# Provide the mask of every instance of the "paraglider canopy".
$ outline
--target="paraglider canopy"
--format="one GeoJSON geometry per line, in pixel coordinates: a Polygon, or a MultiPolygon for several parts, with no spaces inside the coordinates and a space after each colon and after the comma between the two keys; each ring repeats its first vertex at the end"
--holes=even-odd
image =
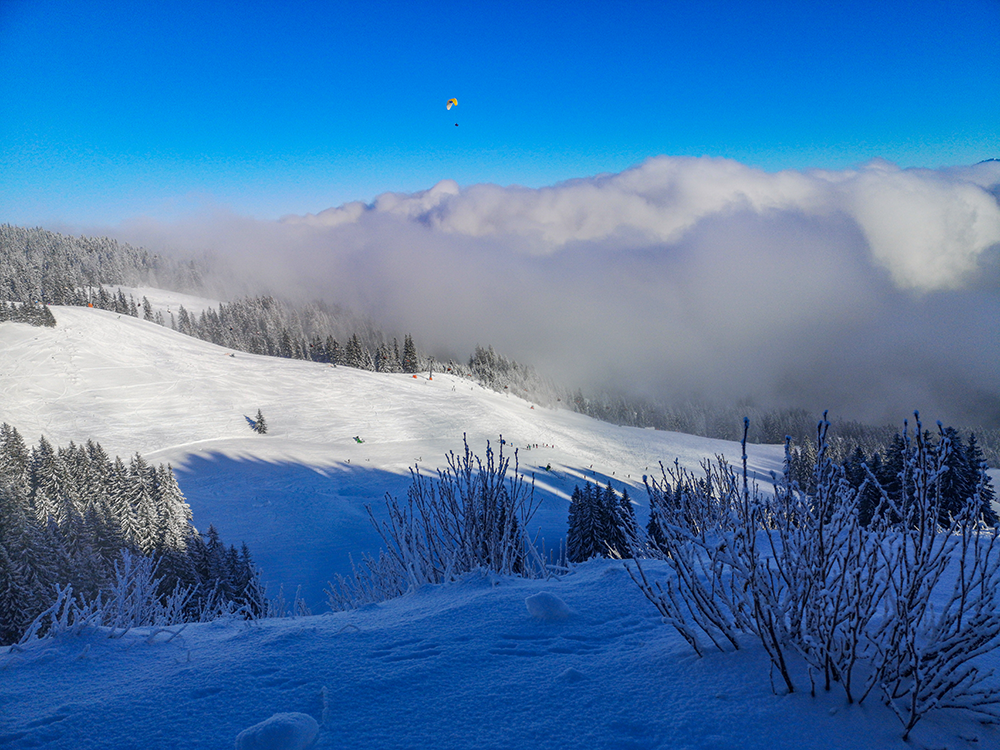
{"type": "Polygon", "coordinates": [[[447,101],[446,108],[448,110],[450,110],[453,106],[457,106],[458,104],[457,98],[452,98],[447,101]]]}

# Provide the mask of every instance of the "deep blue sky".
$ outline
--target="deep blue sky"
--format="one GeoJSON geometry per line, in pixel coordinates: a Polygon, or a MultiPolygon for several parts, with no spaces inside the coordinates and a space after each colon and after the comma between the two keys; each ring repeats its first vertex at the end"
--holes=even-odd
{"type": "Polygon", "coordinates": [[[1000,0],[788,2],[486,2],[189,2],[0,0],[0,220],[20,224],[107,224],[142,214],[168,218],[210,203],[261,218],[313,211],[387,191],[415,191],[449,177],[464,185],[485,182],[538,186],[569,178],[621,170],[655,154],[723,156],[766,169],[845,168],[880,156],[901,166],[964,165],[1000,155],[1000,0]],[[447,98],[458,97],[459,108],[445,111],[447,98]]]}

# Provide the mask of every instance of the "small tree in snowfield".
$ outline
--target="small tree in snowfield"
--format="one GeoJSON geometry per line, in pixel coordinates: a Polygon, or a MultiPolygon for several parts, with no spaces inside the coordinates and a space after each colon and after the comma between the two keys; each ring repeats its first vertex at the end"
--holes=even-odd
{"type": "Polygon", "coordinates": [[[255,418],[255,424],[254,429],[257,433],[262,434],[266,434],[267,430],[267,426],[266,421],[260,409],[259,408],[255,418]]]}

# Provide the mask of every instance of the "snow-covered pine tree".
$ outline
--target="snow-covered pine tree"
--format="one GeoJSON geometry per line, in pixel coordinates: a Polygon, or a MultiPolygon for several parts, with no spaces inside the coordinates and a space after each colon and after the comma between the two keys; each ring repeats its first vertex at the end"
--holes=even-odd
{"type": "Polygon", "coordinates": [[[248,546],[243,542],[240,549],[236,566],[236,588],[235,595],[238,601],[249,607],[255,616],[261,617],[267,613],[269,605],[265,587],[260,579],[259,572],[254,562],[248,546]]]}
{"type": "Polygon", "coordinates": [[[111,475],[109,482],[109,495],[112,512],[112,516],[118,523],[123,541],[127,548],[134,550],[139,548],[138,541],[142,531],[138,528],[137,514],[133,499],[133,484],[129,469],[120,457],[116,456],[112,464],[111,475]]]}
{"type": "Polygon", "coordinates": [[[151,467],[137,454],[126,467],[119,457],[112,465],[98,443],[54,449],[46,439],[27,453],[15,428],[0,424],[0,644],[17,640],[31,621],[52,604],[55,585],[71,585],[80,602],[93,600],[107,588],[123,556],[142,552],[159,560],[157,574],[162,577],[160,594],[167,594],[178,586],[198,586],[200,593],[183,614],[197,619],[208,605],[216,613],[229,602],[238,605],[245,603],[229,593],[237,579],[259,598],[250,612],[263,613],[260,581],[241,567],[242,556],[234,547],[227,550],[215,539],[225,581],[197,577],[194,570],[195,549],[186,548],[196,537],[189,510],[169,467],[151,467]],[[51,508],[38,517],[34,503],[51,508]]]}
{"type": "Polygon", "coordinates": [[[357,334],[352,334],[345,348],[344,357],[344,362],[347,366],[356,368],[363,369],[363,357],[361,351],[362,347],[358,339],[357,334]]]}
{"type": "Polygon", "coordinates": [[[12,643],[17,641],[27,624],[25,620],[29,601],[27,586],[22,567],[7,553],[8,543],[0,536],[0,644],[12,643]]]}
{"type": "Polygon", "coordinates": [[[309,359],[318,362],[326,362],[325,350],[322,339],[318,335],[314,335],[309,341],[308,348],[309,359]]]}
{"type": "Polygon", "coordinates": [[[0,443],[0,644],[13,641],[26,624],[25,613],[32,597],[23,562],[25,555],[23,549],[28,526],[34,519],[29,517],[25,483],[27,471],[15,471],[7,468],[11,462],[5,460],[6,444],[15,442],[11,435],[20,436],[5,423],[2,427],[4,439],[0,443]]]}
{"type": "MultiPolygon", "coordinates": [[[[973,487],[978,487],[987,467],[987,463],[976,437],[975,433],[971,433],[964,449],[965,461],[969,475],[967,483],[973,487]]],[[[983,519],[986,524],[992,526],[997,525],[1000,521],[993,507],[996,496],[992,483],[987,476],[986,482],[981,491],[983,514],[983,519]]]]}
{"type": "Polygon", "coordinates": [[[376,350],[374,361],[375,372],[391,372],[391,356],[387,344],[383,341],[376,350]]]}
{"type": "Polygon", "coordinates": [[[53,518],[58,524],[67,520],[68,510],[71,506],[70,498],[75,497],[75,487],[63,461],[46,438],[42,436],[37,447],[32,450],[29,466],[32,493],[30,497],[31,506],[38,521],[44,524],[47,518],[53,518]]]}
{"type": "Polygon", "coordinates": [[[375,371],[376,369],[375,362],[369,349],[365,346],[361,346],[361,363],[360,368],[369,371],[375,371]]]}
{"type": "Polygon", "coordinates": [[[294,348],[291,335],[287,328],[283,328],[280,333],[278,349],[278,356],[285,358],[295,358],[295,348],[294,348]]]}
{"type": "Polygon", "coordinates": [[[266,434],[268,430],[266,421],[260,409],[258,409],[254,422],[255,422],[254,430],[259,434],[266,434]]]}
{"type": "Polygon", "coordinates": [[[810,439],[805,439],[801,445],[792,447],[786,458],[791,477],[798,485],[803,492],[813,492],[815,488],[814,470],[817,456],[815,443],[810,439]]]}
{"type": "Polygon", "coordinates": [[[218,586],[220,593],[228,599],[233,596],[232,572],[227,555],[227,549],[214,525],[210,525],[208,530],[204,536],[204,558],[198,571],[203,581],[215,582],[218,586]]]}
{"type": "Polygon", "coordinates": [[[344,364],[351,367],[372,371],[375,371],[375,363],[369,351],[360,341],[356,333],[349,338],[344,353],[344,364]]]}
{"type": "Polygon", "coordinates": [[[567,535],[567,557],[570,562],[583,562],[595,556],[605,556],[607,549],[602,542],[603,532],[600,503],[600,491],[597,486],[587,483],[582,488],[578,486],[574,488],[571,502],[567,535]]]}
{"type": "Polygon", "coordinates": [[[627,487],[624,487],[618,499],[616,518],[621,533],[622,547],[617,550],[621,558],[631,558],[634,554],[630,541],[638,538],[638,528],[635,513],[627,487]]]}
{"type": "Polygon", "coordinates": [[[879,477],[883,472],[881,457],[878,452],[873,453],[871,460],[867,458],[863,449],[860,445],[856,445],[854,450],[844,463],[844,477],[855,490],[861,490],[858,502],[858,514],[860,524],[864,527],[868,526],[876,511],[881,500],[881,488],[877,480],[872,480],[869,474],[879,477]]]}
{"type": "Polygon", "coordinates": [[[24,592],[26,597],[28,610],[24,624],[30,622],[36,614],[46,608],[51,602],[53,585],[61,580],[57,564],[58,550],[51,547],[51,536],[44,533],[43,526],[33,518],[29,518],[23,527],[19,543],[8,549],[9,554],[22,571],[24,578],[24,592]]]}
{"type": "Polygon", "coordinates": [[[630,504],[627,510],[622,506],[620,497],[609,481],[600,496],[599,505],[600,511],[600,522],[602,529],[602,537],[601,541],[604,546],[603,555],[626,558],[630,557],[628,540],[625,532],[626,518],[630,516],[633,529],[635,523],[634,516],[630,504]]]}
{"type": "Polygon", "coordinates": [[[183,305],[180,305],[177,315],[176,330],[187,335],[191,335],[193,328],[192,319],[189,313],[183,305]]]}
{"type": "Polygon", "coordinates": [[[961,510],[967,498],[973,495],[975,488],[974,475],[970,473],[962,440],[957,430],[952,427],[943,428],[939,427],[939,438],[933,450],[947,468],[938,479],[938,487],[941,494],[940,503],[940,522],[945,525],[950,517],[961,510]]]}
{"type": "Polygon", "coordinates": [[[15,486],[23,486],[27,483],[29,463],[29,453],[22,437],[16,428],[4,422],[0,427],[0,478],[7,478],[15,486]]]}
{"type": "Polygon", "coordinates": [[[395,373],[403,372],[399,359],[398,345],[394,339],[392,349],[385,341],[379,345],[376,355],[376,370],[380,372],[395,373]]]}
{"type": "Polygon", "coordinates": [[[332,335],[328,335],[325,342],[326,358],[327,362],[334,365],[342,364],[341,348],[339,343],[332,335]]]}
{"type": "Polygon", "coordinates": [[[402,356],[402,371],[406,373],[416,373],[419,369],[419,364],[418,355],[411,334],[406,334],[404,338],[404,344],[402,356]]]}
{"type": "Polygon", "coordinates": [[[882,474],[878,477],[880,484],[888,494],[890,500],[898,505],[903,501],[904,484],[908,484],[907,470],[908,462],[911,452],[908,437],[904,439],[898,432],[893,438],[890,445],[886,450],[882,474]]]}
{"type": "Polygon", "coordinates": [[[165,522],[164,546],[169,549],[180,551],[185,551],[192,529],[193,515],[190,506],[186,503],[171,466],[161,464],[156,469],[156,491],[159,504],[162,508],[165,522]]]}
{"type": "Polygon", "coordinates": [[[130,519],[134,524],[132,541],[144,555],[150,556],[160,548],[164,530],[155,503],[152,470],[139,454],[135,454],[129,465],[130,500],[131,510],[130,519]]]}
{"type": "Polygon", "coordinates": [[[670,506],[673,502],[673,494],[670,484],[665,481],[661,485],[657,485],[657,492],[653,490],[647,482],[647,492],[649,499],[649,517],[646,527],[646,536],[650,543],[658,550],[665,549],[665,536],[664,525],[670,516],[670,506]]]}

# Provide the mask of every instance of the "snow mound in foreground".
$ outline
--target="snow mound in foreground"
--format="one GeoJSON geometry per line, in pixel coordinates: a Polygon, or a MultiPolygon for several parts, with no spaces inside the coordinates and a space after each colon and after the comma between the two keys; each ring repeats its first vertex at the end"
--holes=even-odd
{"type": "Polygon", "coordinates": [[[312,745],[318,735],[319,727],[316,721],[311,716],[301,713],[280,713],[272,715],[269,719],[244,730],[236,737],[235,750],[304,750],[312,745]]]}
{"type": "Polygon", "coordinates": [[[525,598],[525,604],[530,614],[537,619],[547,621],[567,619],[573,612],[565,602],[556,595],[546,592],[541,592],[525,598]]]}

